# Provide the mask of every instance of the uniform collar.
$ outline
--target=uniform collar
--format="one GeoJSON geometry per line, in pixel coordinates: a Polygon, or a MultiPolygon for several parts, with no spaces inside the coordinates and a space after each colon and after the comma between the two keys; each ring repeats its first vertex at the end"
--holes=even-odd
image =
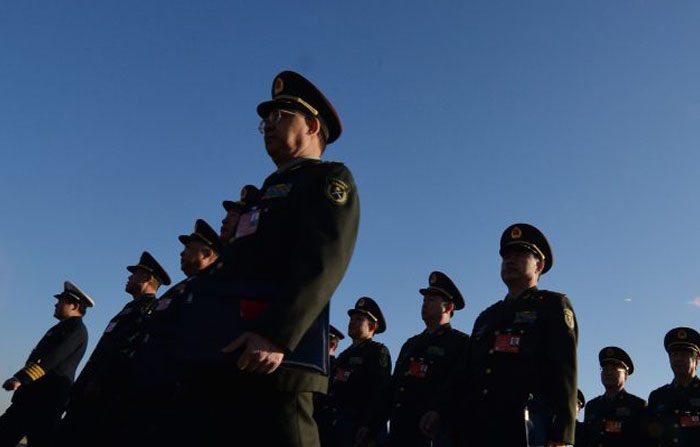
{"type": "Polygon", "coordinates": [[[451,324],[448,322],[438,327],[434,332],[430,332],[427,328],[423,331],[423,334],[428,335],[442,335],[445,331],[449,331],[451,328],[451,324]]]}
{"type": "Polygon", "coordinates": [[[674,379],[671,383],[671,386],[675,389],[687,389],[691,387],[697,387],[700,383],[700,377],[699,379],[697,375],[687,384],[689,385],[684,386],[679,383],[674,379]]]}
{"type": "Polygon", "coordinates": [[[516,296],[518,297],[513,297],[507,294],[505,298],[504,299],[505,302],[512,302],[526,297],[538,290],[536,286],[524,290],[520,295],[516,296]]]}
{"type": "Polygon", "coordinates": [[[310,160],[317,161],[321,159],[309,157],[298,157],[300,158],[295,158],[285,163],[278,168],[275,174],[281,174],[290,170],[298,165],[310,160]]]}

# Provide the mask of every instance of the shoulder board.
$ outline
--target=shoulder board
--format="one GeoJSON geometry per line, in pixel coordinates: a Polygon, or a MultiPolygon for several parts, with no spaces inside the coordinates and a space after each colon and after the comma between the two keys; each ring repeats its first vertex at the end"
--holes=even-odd
{"type": "Polygon", "coordinates": [[[566,295],[562,293],[546,290],[539,290],[539,289],[532,294],[535,294],[541,296],[541,297],[551,299],[556,298],[560,299],[561,298],[566,297],[566,295]]]}

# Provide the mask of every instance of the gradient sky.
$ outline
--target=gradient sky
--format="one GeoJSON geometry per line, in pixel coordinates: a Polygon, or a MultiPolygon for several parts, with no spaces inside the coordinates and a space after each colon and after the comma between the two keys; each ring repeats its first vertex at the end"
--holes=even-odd
{"type": "MultiPolygon", "coordinates": [[[[426,286],[431,270],[442,270],[453,278],[467,299],[467,308],[456,314],[453,326],[470,333],[477,314],[506,293],[499,275],[498,241],[504,228],[517,221],[533,223],[549,237],[556,263],[539,285],[543,288],[568,293],[580,324],[579,383],[588,399],[602,393],[596,353],[607,344],[624,347],[637,367],[626,388],[643,397],[672,378],[661,340],[673,326],[700,326],[698,198],[700,122],[700,4],[695,1],[447,1],[265,2],[210,0],[123,0],[118,2],[22,0],[0,4],[0,204],[0,381],[21,368],[32,348],[52,324],[54,297],[68,278],[98,301],[85,318],[90,334],[89,354],[109,319],[127,303],[125,266],[136,262],[142,250],[153,252],[175,280],[180,280],[178,234],[188,234],[199,217],[216,227],[223,216],[222,199],[237,198],[242,184],[259,184],[274,170],[257,131],[256,105],[269,97],[273,76],[284,69],[298,70],[316,83],[333,101],[344,122],[345,134],[327,150],[326,158],[345,162],[355,174],[361,200],[361,227],[352,263],[332,302],[332,323],[347,332],[347,311],[362,294],[376,298],[388,319],[388,331],[376,338],[388,346],[394,361],[404,340],[422,330],[419,288],[426,286]]],[[[0,411],[8,405],[10,393],[1,392],[0,411]]]]}

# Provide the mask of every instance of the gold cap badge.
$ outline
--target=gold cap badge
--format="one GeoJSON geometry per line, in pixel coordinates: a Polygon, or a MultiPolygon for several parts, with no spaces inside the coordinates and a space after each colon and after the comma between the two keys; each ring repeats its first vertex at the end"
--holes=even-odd
{"type": "Polygon", "coordinates": [[[274,95],[278,95],[279,94],[283,91],[284,87],[284,83],[283,78],[279,77],[275,79],[274,88],[274,95]]]}
{"type": "Polygon", "coordinates": [[[513,239],[518,239],[522,237],[522,231],[519,227],[515,226],[516,227],[513,227],[510,234],[512,240],[513,239]]]}

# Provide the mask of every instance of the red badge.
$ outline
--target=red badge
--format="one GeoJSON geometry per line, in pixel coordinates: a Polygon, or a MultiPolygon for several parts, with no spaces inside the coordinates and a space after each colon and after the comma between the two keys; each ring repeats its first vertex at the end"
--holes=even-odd
{"type": "Polygon", "coordinates": [[[339,367],[336,372],[335,376],[334,377],[336,381],[343,382],[347,382],[352,372],[351,370],[347,370],[339,367]]]}
{"type": "Polygon", "coordinates": [[[521,335],[503,334],[498,334],[495,339],[494,346],[494,351],[499,352],[518,353],[520,348],[521,335]]]}
{"type": "Polygon", "coordinates": [[[249,300],[242,299],[240,302],[240,315],[243,320],[247,321],[254,320],[261,316],[268,307],[268,303],[263,301],[249,300]]]}
{"type": "Polygon", "coordinates": [[[700,427],[700,415],[681,415],[680,418],[680,426],[683,427],[700,427]]]}
{"type": "Polygon", "coordinates": [[[427,375],[428,365],[424,364],[421,358],[418,360],[411,360],[409,365],[408,372],[410,376],[422,379],[427,375]]]}
{"type": "Polygon", "coordinates": [[[605,423],[605,432],[612,433],[621,433],[622,431],[622,422],[613,420],[606,420],[605,423]]]}

